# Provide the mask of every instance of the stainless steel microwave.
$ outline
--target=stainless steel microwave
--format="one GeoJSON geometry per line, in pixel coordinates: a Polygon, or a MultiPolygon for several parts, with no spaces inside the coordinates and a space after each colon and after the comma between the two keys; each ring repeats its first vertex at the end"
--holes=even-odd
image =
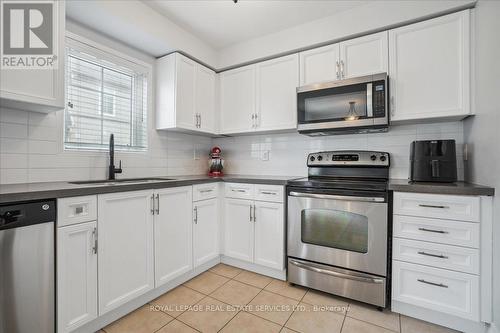
{"type": "Polygon", "coordinates": [[[352,133],[359,133],[387,131],[389,124],[388,99],[388,77],[386,73],[372,75],[329,82],[308,85],[297,88],[297,126],[299,133],[313,136],[352,133]]]}

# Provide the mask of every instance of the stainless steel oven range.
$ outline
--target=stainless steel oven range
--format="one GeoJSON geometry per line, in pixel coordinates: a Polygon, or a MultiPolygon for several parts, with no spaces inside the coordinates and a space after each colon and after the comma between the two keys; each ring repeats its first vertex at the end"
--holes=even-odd
{"type": "Polygon", "coordinates": [[[361,151],[329,151],[309,154],[307,162],[308,166],[308,178],[291,181],[287,188],[288,201],[287,222],[287,281],[382,307],[386,306],[388,286],[388,192],[387,187],[390,159],[389,154],[385,152],[361,151]]]}

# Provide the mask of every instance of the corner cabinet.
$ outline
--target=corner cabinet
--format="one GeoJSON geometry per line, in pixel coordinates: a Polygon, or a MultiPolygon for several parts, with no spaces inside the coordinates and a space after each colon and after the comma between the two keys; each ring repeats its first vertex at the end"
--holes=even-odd
{"type": "Polygon", "coordinates": [[[122,305],[154,288],[153,223],[153,191],[148,190],[98,195],[98,237],[99,241],[98,256],[99,314],[104,314],[122,305]]]}
{"type": "Polygon", "coordinates": [[[173,53],[157,60],[156,67],[157,72],[156,79],[156,128],[160,130],[165,129],[202,133],[213,135],[216,134],[216,73],[208,68],[203,66],[179,53],[173,53]]]}
{"type": "Polygon", "coordinates": [[[64,101],[65,43],[65,1],[54,1],[47,1],[53,4],[53,18],[54,28],[57,29],[53,46],[57,48],[58,60],[58,66],[54,69],[6,69],[3,66],[0,70],[0,107],[26,110],[47,113],[65,108],[64,101]]]}
{"type": "Polygon", "coordinates": [[[300,52],[300,86],[355,77],[385,72],[387,72],[388,64],[388,32],[382,32],[348,40],[339,43],[300,52]]]}
{"type": "Polygon", "coordinates": [[[390,78],[391,110],[391,121],[395,122],[408,120],[425,119],[462,119],[470,114],[470,12],[467,10],[394,29],[389,31],[390,78]]]}
{"type": "Polygon", "coordinates": [[[227,134],[287,130],[296,129],[296,89],[299,83],[298,70],[298,55],[294,54],[223,72],[220,76],[221,134],[227,134]]]}

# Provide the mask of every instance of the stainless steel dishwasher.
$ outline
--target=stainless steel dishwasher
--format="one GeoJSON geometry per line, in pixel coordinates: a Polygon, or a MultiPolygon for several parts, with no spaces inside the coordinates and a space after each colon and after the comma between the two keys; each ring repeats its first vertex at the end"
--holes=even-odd
{"type": "Polygon", "coordinates": [[[55,259],[54,228],[56,213],[55,201],[40,201],[17,204],[0,205],[0,332],[19,333],[55,333],[55,270],[54,263],[55,259]]]}

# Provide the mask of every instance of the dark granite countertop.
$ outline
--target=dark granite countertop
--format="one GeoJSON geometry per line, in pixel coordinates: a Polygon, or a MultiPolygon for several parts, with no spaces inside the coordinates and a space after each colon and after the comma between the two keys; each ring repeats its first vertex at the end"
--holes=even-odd
{"type": "Polygon", "coordinates": [[[389,184],[389,190],[403,192],[429,193],[434,194],[464,195],[487,196],[494,196],[495,188],[465,182],[445,183],[417,182],[419,183],[410,182],[406,179],[390,179],[389,184]]]}
{"type": "Polygon", "coordinates": [[[196,175],[194,176],[176,176],[154,177],[157,178],[165,178],[165,181],[159,180],[154,182],[142,183],[102,184],[72,184],[68,182],[54,182],[11,184],[0,184],[0,203],[61,198],[68,197],[109,193],[128,191],[163,188],[183,186],[222,181],[228,182],[251,183],[277,185],[286,185],[287,181],[299,177],[275,176],[239,175],[227,175],[221,178],[213,178],[203,175],[196,175]]]}

